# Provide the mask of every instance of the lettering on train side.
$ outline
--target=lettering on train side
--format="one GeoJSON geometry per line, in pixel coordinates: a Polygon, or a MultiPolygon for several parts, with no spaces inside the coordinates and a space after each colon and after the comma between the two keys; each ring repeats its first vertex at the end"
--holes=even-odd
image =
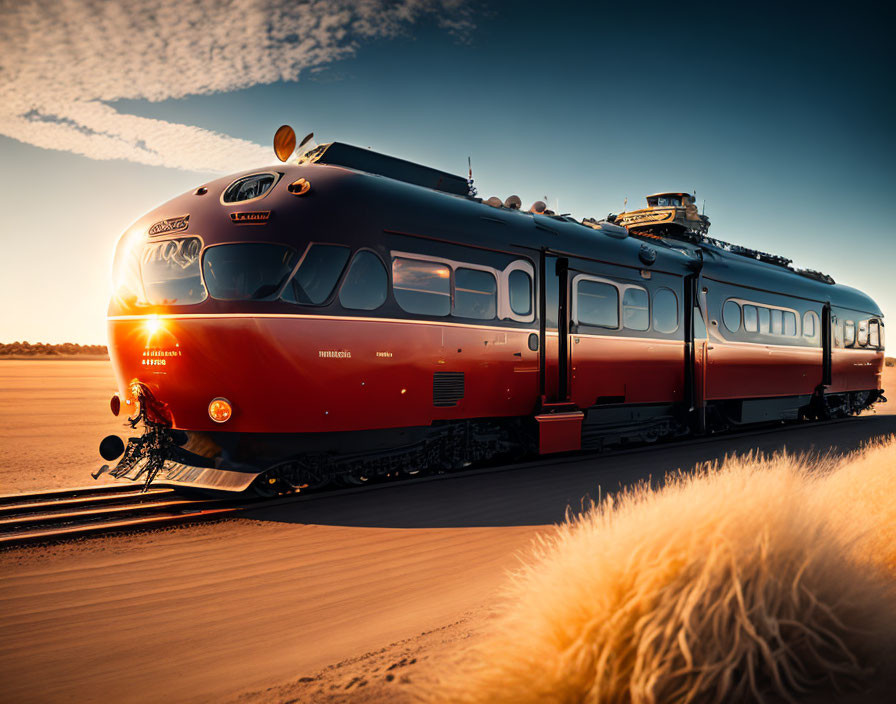
{"type": "Polygon", "coordinates": [[[351,358],[351,352],[346,350],[319,350],[318,353],[320,358],[351,358]]]}
{"type": "Polygon", "coordinates": [[[150,227],[148,231],[148,236],[155,236],[185,230],[188,228],[190,215],[186,215],[167,219],[157,222],[150,227]]]}
{"type": "Polygon", "coordinates": [[[230,214],[231,219],[234,224],[239,224],[266,223],[270,219],[271,211],[249,211],[247,212],[234,212],[230,214]]]}
{"type": "Polygon", "coordinates": [[[386,351],[377,351],[376,354],[377,357],[386,358],[392,358],[393,356],[392,352],[386,351]]]}

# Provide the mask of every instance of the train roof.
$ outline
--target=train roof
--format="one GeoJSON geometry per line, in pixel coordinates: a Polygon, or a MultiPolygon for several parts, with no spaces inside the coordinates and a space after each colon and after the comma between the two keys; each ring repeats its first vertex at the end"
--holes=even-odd
{"type": "Polygon", "coordinates": [[[469,193],[470,185],[466,179],[456,175],[370,150],[339,142],[334,142],[318,146],[301,157],[300,163],[315,163],[341,166],[381,176],[451,194],[465,196],[469,193]]]}
{"type": "MultiPolygon", "coordinates": [[[[318,203],[322,210],[312,215],[312,220],[346,232],[369,233],[371,223],[381,230],[423,236],[492,249],[524,248],[536,253],[543,248],[564,255],[683,275],[701,268],[706,277],[724,282],[824,302],[881,317],[879,306],[862,291],[797,272],[781,262],[773,263],[746,255],[752,250],[733,251],[717,240],[693,242],[639,237],[612,223],[589,221],[589,225],[567,216],[538,214],[488,205],[466,194],[467,182],[459,177],[418,165],[334,142],[322,154],[339,145],[332,158],[342,163],[283,164],[224,177],[166,203],[137,221],[131,229],[147,229],[160,220],[192,212],[189,231],[210,232],[207,243],[233,241],[233,230],[206,226],[203,221],[221,222],[220,198],[231,183],[252,174],[277,172],[286,185],[302,177],[312,182],[313,199],[296,198],[284,187],[276,187],[261,201],[245,206],[251,209],[262,208],[279,212],[276,220],[291,220],[289,210],[299,216],[310,203],[318,203]],[[431,186],[431,178],[441,179],[443,174],[454,178],[454,191],[431,186]],[[649,266],[639,262],[644,248],[653,249],[657,260],[649,266]],[[377,170],[399,169],[403,178],[377,173],[377,170]],[[200,192],[207,192],[199,202],[195,198],[200,192]]],[[[274,231],[251,228],[253,236],[269,240],[274,231]]],[[[240,228],[240,239],[250,234],[250,229],[240,228]]]]}

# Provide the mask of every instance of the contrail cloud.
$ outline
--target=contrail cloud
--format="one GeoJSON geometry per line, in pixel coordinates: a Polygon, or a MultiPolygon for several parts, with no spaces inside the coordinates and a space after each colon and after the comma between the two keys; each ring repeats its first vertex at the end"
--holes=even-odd
{"type": "Polygon", "coordinates": [[[95,159],[122,159],[145,164],[198,171],[227,172],[271,161],[269,148],[203,128],[121,113],[108,103],[122,99],[143,99],[154,101],[233,91],[256,85],[299,80],[303,73],[354,55],[365,40],[392,37],[407,32],[419,21],[428,16],[463,42],[475,27],[467,0],[378,0],[297,2],[242,0],[171,0],[104,2],[85,0],[64,0],[52,3],[34,0],[17,3],[0,0],[0,133],[29,145],[71,152],[95,159]]]}

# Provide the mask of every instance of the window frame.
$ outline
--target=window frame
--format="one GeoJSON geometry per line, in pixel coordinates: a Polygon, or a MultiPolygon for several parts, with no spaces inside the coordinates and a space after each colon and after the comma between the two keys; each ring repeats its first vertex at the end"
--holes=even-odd
{"type": "Polygon", "coordinates": [[[800,338],[800,316],[793,311],[783,311],[782,316],[782,337],[793,338],[800,338]],[[791,320],[793,325],[793,334],[787,332],[788,324],[788,320],[791,320]]]}
{"type": "Polygon", "coordinates": [[[813,341],[817,336],[820,330],[820,319],[818,315],[815,311],[810,310],[805,312],[803,315],[802,324],[802,337],[813,341]],[[807,334],[807,320],[810,320],[812,325],[812,332],[807,334]]]}
{"type": "MultiPolygon", "coordinates": [[[[451,276],[451,294],[452,298],[451,303],[451,316],[471,320],[496,320],[498,316],[498,295],[499,281],[497,276],[492,272],[468,266],[458,266],[452,269],[451,276]],[[485,318],[481,317],[457,315],[456,311],[457,299],[457,287],[456,278],[459,270],[463,270],[483,273],[489,275],[495,283],[494,296],[494,302],[495,312],[493,316],[485,318]]],[[[530,297],[531,295],[531,286],[530,288],[530,297]]]]}
{"type": "Polygon", "coordinates": [[[722,303],[721,314],[722,324],[727,331],[732,334],[737,334],[743,330],[743,304],[738,299],[732,298],[728,298],[722,303]],[[738,324],[736,328],[732,328],[728,323],[725,311],[731,303],[737,307],[738,324]]]}
{"type": "Polygon", "coordinates": [[[858,321],[856,338],[857,346],[862,347],[868,347],[869,339],[869,319],[863,319],[858,321]]]}
{"type": "MultiPolygon", "coordinates": [[[[390,279],[390,287],[394,299],[394,283],[392,279],[392,267],[395,257],[429,262],[448,266],[450,270],[450,311],[447,316],[432,316],[441,318],[448,317],[456,317],[460,320],[487,322],[499,322],[505,320],[524,323],[532,323],[536,318],[536,307],[535,303],[536,287],[535,267],[530,261],[520,258],[515,259],[502,269],[471,262],[400,250],[389,250],[390,261],[387,267],[390,279]],[[496,316],[490,319],[468,318],[454,315],[455,281],[455,272],[457,268],[463,268],[488,272],[495,276],[497,284],[497,305],[496,316]],[[513,312],[509,304],[509,274],[516,270],[523,270],[530,277],[530,315],[520,315],[513,312]]],[[[405,312],[396,299],[396,304],[405,312]]],[[[424,314],[410,313],[410,315],[426,315],[424,314]]]]}
{"type": "Polygon", "coordinates": [[[308,242],[297,263],[279,291],[277,293],[277,300],[282,300],[281,298],[286,288],[296,275],[304,262],[313,245],[335,246],[342,247],[349,250],[349,255],[328,297],[321,304],[305,303],[294,303],[290,301],[283,301],[292,305],[306,306],[319,308],[331,305],[337,296],[344,278],[356,254],[366,248],[360,248],[354,251],[350,245],[333,242],[310,241],[308,242]]]}
{"type": "Polygon", "coordinates": [[[206,245],[202,236],[196,234],[182,233],[173,233],[166,236],[143,242],[137,241],[133,244],[138,244],[130,253],[126,254],[122,262],[122,266],[127,266],[127,257],[134,257],[135,272],[137,276],[136,282],[140,289],[137,293],[136,305],[143,307],[160,306],[168,306],[177,307],[191,305],[197,305],[206,301],[211,298],[205,279],[203,267],[203,258],[208,247],[213,245],[206,245]],[[198,258],[199,274],[200,280],[205,291],[205,295],[201,300],[194,303],[174,304],[159,304],[150,302],[147,292],[143,268],[144,264],[143,259],[146,249],[149,245],[188,238],[199,239],[200,245],[198,258]]]}
{"type": "Polygon", "coordinates": [[[617,282],[599,277],[584,275],[578,275],[573,279],[572,296],[572,300],[570,303],[570,321],[578,326],[581,325],[590,328],[619,331],[623,330],[622,311],[622,298],[623,292],[617,282]],[[578,309],[579,286],[583,281],[604,284],[613,287],[617,295],[616,307],[617,317],[617,323],[616,327],[601,325],[580,321],[578,309]]]}
{"type": "Polygon", "coordinates": [[[847,319],[845,319],[843,326],[843,340],[845,348],[854,348],[856,345],[856,328],[855,321],[847,319]]]}
{"type": "MultiPolygon", "coordinates": [[[[820,325],[820,320],[816,312],[811,310],[802,315],[797,309],[735,297],[725,298],[725,303],[732,301],[737,303],[741,309],[741,326],[737,334],[752,338],[751,340],[758,344],[775,344],[775,342],[754,338],[773,338],[803,343],[799,346],[805,346],[811,342],[813,347],[819,345],[820,325]],[[744,326],[744,306],[754,306],[757,310],[758,332],[747,332],[744,326]],[[811,336],[803,336],[803,315],[811,315],[815,323],[815,334],[811,336]],[[785,335],[784,316],[789,313],[794,316],[796,331],[794,335],[785,335]],[[776,313],[780,316],[780,332],[773,332],[773,323],[776,313]],[[765,330],[763,325],[765,321],[767,325],[765,330]]],[[[724,314],[721,322],[724,326],[724,314]]]]}
{"type": "Polygon", "coordinates": [[[652,328],[652,318],[651,314],[652,310],[650,291],[643,287],[629,286],[622,293],[620,300],[620,309],[621,313],[620,324],[623,329],[635,332],[649,332],[652,328]],[[636,310],[642,310],[642,307],[629,304],[628,306],[625,303],[625,296],[632,290],[641,290],[644,294],[646,301],[646,306],[645,306],[647,326],[643,329],[628,326],[625,321],[626,306],[636,310]]]}
{"type": "Polygon", "coordinates": [[[874,349],[882,349],[882,323],[877,319],[870,319],[868,327],[869,344],[868,346],[874,349]],[[876,342],[874,339],[876,335],[876,342]]]}
{"type": "MultiPolygon", "coordinates": [[[[298,264],[284,277],[284,281],[276,291],[263,299],[223,299],[212,296],[205,279],[205,271],[204,267],[205,257],[208,251],[215,248],[236,245],[251,245],[255,244],[272,245],[283,247],[298,253],[298,249],[292,245],[280,241],[262,240],[238,240],[240,241],[214,243],[206,246],[201,250],[200,259],[200,265],[202,269],[202,279],[208,293],[208,297],[217,300],[233,302],[234,301],[261,301],[274,302],[279,301],[286,286],[292,279],[304,258],[307,248],[298,259],[298,264]]],[[[295,305],[306,305],[304,304],[291,304],[295,305]]]]}
{"type": "MultiPolygon", "coordinates": [[[[434,260],[433,258],[409,257],[395,255],[391,257],[390,276],[392,295],[398,306],[404,313],[411,315],[417,315],[427,317],[444,318],[452,316],[453,311],[454,293],[454,271],[452,267],[443,261],[434,260]],[[401,303],[397,294],[394,282],[395,278],[395,268],[396,262],[400,259],[424,263],[436,267],[443,267],[448,270],[447,284],[448,284],[447,298],[448,302],[448,309],[444,314],[438,313],[420,312],[407,310],[401,303]]],[[[437,291],[427,292],[428,293],[440,296],[447,295],[437,291]]]]}
{"type": "Polygon", "coordinates": [[[584,273],[577,273],[572,280],[570,308],[570,321],[577,325],[605,330],[629,330],[633,332],[655,332],[652,327],[650,292],[646,287],[636,284],[617,281],[603,277],[584,273]],[[617,309],[618,323],[616,327],[601,326],[580,322],[578,316],[578,286],[581,281],[592,281],[611,285],[617,289],[617,309]],[[648,303],[648,330],[635,330],[624,327],[623,312],[623,300],[625,291],[630,288],[638,289],[647,293],[648,303]]]}
{"type": "Polygon", "coordinates": [[[662,334],[673,335],[678,331],[681,325],[681,319],[680,302],[677,293],[673,289],[666,286],[662,286],[653,290],[651,295],[650,326],[649,330],[662,334]],[[661,331],[656,326],[656,296],[663,292],[670,292],[675,302],[675,327],[668,331],[661,331]]]}
{"type": "Polygon", "coordinates": [[[391,275],[390,268],[385,265],[381,256],[375,251],[368,247],[360,247],[351,253],[336,283],[332,296],[333,300],[338,301],[340,306],[345,310],[350,311],[359,311],[365,313],[369,313],[380,309],[389,302],[389,297],[391,289],[391,275]],[[347,278],[356,259],[360,254],[365,252],[369,253],[376,257],[383,269],[386,279],[386,286],[385,297],[381,303],[374,308],[365,309],[359,308],[353,308],[343,305],[341,298],[341,293],[347,278]]]}
{"type": "Polygon", "coordinates": [[[219,199],[220,204],[227,207],[237,206],[241,207],[248,203],[252,203],[263,199],[273,192],[283,177],[285,172],[273,171],[261,171],[244,175],[234,179],[222,190],[219,199]],[[233,186],[239,182],[253,177],[268,176],[274,176],[274,181],[270,187],[262,194],[253,198],[239,201],[225,201],[224,196],[233,186]]]}

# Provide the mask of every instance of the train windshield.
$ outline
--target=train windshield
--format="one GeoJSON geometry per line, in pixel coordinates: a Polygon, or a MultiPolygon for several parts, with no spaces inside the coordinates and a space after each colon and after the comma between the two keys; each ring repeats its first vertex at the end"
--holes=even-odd
{"type": "Polygon", "coordinates": [[[201,263],[206,287],[213,298],[225,300],[260,300],[271,299],[277,294],[297,263],[297,252],[288,246],[264,243],[246,243],[211,246],[205,252],[201,263]]]}
{"type": "Polygon", "coordinates": [[[184,237],[148,243],[144,248],[140,262],[140,268],[146,302],[152,305],[183,305],[199,303],[208,296],[200,273],[199,261],[202,244],[198,237],[184,237]]]}

